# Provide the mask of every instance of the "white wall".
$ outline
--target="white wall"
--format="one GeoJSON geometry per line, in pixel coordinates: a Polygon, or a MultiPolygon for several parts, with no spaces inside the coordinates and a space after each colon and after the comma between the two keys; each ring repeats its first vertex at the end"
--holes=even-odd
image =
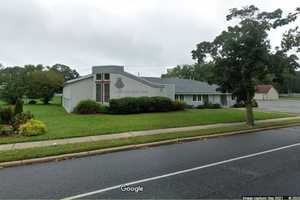
{"type": "Polygon", "coordinates": [[[263,93],[255,93],[254,99],[257,100],[275,100],[279,99],[279,95],[276,89],[272,88],[271,88],[267,94],[263,93]]]}
{"type": "MultiPolygon", "coordinates": [[[[201,94],[201,101],[198,101],[198,97],[196,101],[193,101],[193,95],[184,95],[184,101],[186,104],[195,106],[195,107],[199,105],[203,105],[204,104],[203,97],[204,94],[201,94]]],[[[220,94],[216,94],[214,95],[208,95],[209,102],[215,104],[220,104],[221,106],[225,106],[221,104],[221,96],[220,94]]],[[[228,94],[227,97],[227,106],[224,107],[229,107],[235,104],[236,101],[234,100],[232,100],[231,95],[228,94]]]]}
{"type": "Polygon", "coordinates": [[[80,101],[89,99],[93,100],[93,81],[92,77],[86,79],[75,82],[74,83],[65,85],[63,91],[63,106],[66,110],[68,112],[72,112],[74,108],[80,101]]]}
{"type": "Polygon", "coordinates": [[[160,88],[152,87],[141,82],[130,78],[121,74],[115,74],[111,73],[110,76],[110,81],[111,79],[110,86],[110,99],[126,97],[130,97],[151,96],[165,96],[174,99],[175,91],[175,86],[173,85],[167,85],[163,88],[160,88]],[[119,89],[115,86],[116,82],[120,77],[122,81],[124,85],[124,87],[120,89],[119,89]]]}

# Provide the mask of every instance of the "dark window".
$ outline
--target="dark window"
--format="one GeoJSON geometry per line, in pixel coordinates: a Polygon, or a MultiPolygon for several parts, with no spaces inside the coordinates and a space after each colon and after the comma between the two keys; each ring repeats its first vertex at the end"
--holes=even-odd
{"type": "Polygon", "coordinates": [[[203,95],[203,98],[204,104],[208,104],[209,102],[209,100],[208,95],[203,95]]]}
{"type": "Polygon", "coordinates": [[[96,84],[96,101],[98,102],[102,102],[102,84],[96,84]]]}
{"type": "Polygon", "coordinates": [[[198,95],[198,101],[201,101],[201,95],[198,95]]]}
{"type": "Polygon", "coordinates": [[[197,95],[193,95],[193,101],[197,101],[197,95]]]}
{"type": "Polygon", "coordinates": [[[175,100],[178,100],[178,95],[175,95],[175,100]]]}
{"type": "Polygon", "coordinates": [[[109,102],[110,96],[110,84],[104,84],[104,102],[109,102]]]}
{"type": "Polygon", "coordinates": [[[110,74],[109,73],[105,73],[104,76],[105,81],[106,80],[110,80],[110,74]]]}
{"type": "Polygon", "coordinates": [[[184,95],[180,95],[180,100],[183,101],[184,101],[184,95]]]}
{"type": "Polygon", "coordinates": [[[102,74],[96,74],[96,80],[102,80],[102,74]]]}

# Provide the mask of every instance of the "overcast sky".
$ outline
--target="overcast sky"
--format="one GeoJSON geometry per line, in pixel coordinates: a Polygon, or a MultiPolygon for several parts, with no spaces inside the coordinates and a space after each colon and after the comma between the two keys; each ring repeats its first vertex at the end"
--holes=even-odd
{"type": "MultiPolygon", "coordinates": [[[[227,26],[225,17],[230,8],[254,4],[262,10],[271,11],[280,7],[287,12],[294,11],[295,8],[300,6],[300,0],[211,0],[207,1],[199,0],[1,0],[0,9],[0,64],[7,65],[39,64],[52,65],[56,63],[61,63],[72,66],[82,75],[91,73],[91,66],[98,65],[124,65],[129,72],[146,76],[160,76],[161,73],[165,73],[167,67],[171,67],[180,64],[192,64],[191,50],[195,48],[196,43],[206,40],[211,40],[227,26]]],[[[272,45],[279,44],[281,30],[271,35],[272,45]]]]}

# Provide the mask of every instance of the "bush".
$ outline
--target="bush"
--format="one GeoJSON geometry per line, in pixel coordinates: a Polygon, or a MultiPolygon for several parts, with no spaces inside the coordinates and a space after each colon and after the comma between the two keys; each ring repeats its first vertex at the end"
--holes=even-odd
{"type": "Polygon", "coordinates": [[[12,128],[13,127],[0,125],[0,136],[6,136],[14,134],[14,132],[12,128]]]}
{"type": "Polygon", "coordinates": [[[101,113],[102,108],[100,107],[102,106],[95,101],[91,100],[82,100],[84,101],[80,101],[74,109],[74,112],[78,114],[92,114],[101,113]]]}
{"type": "MultiPolygon", "coordinates": [[[[238,102],[231,107],[238,108],[244,108],[245,107],[245,103],[243,101],[239,101],[241,102],[238,102]]],[[[258,107],[258,102],[257,104],[256,100],[252,100],[252,107],[258,107]]]]}
{"type": "Polygon", "coordinates": [[[23,124],[19,127],[18,132],[24,136],[34,136],[44,134],[46,131],[46,125],[42,122],[38,120],[30,119],[32,120],[30,120],[24,124],[23,124]]]}
{"type": "Polygon", "coordinates": [[[35,100],[31,100],[27,103],[30,104],[37,104],[37,101],[35,100]]]}
{"type": "Polygon", "coordinates": [[[16,115],[23,112],[23,100],[19,98],[18,98],[16,102],[14,113],[14,115],[16,115]]]}
{"type": "Polygon", "coordinates": [[[221,108],[221,105],[217,103],[214,104],[210,103],[205,103],[207,104],[199,105],[198,104],[197,109],[217,109],[221,108]]]}
{"type": "Polygon", "coordinates": [[[173,104],[172,100],[166,97],[152,97],[154,102],[155,113],[156,112],[164,112],[171,111],[173,106],[173,104]]]}
{"type": "Polygon", "coordinates": [[[35,117],[33,115],[32,113],[28,111],[29,112],[20,113],[16,115],[15,116],[12,121],[12,126],[14,131],[17,131],[22,124],[24,124],[31,119],[35,117]]]}
{"type": "Polygon", "coordinates": [[[185,110],[183,109],[187,108],[188,104],[187,106],[186,103],[182,101],[174,101],[173,104],[173,109],[174,111],[185,110]]]}
{"type": "Polygon", "coordinates": [[[8,124],[10,124],[13,118],[13,110],[11,106],[6,106],[8,107],[4,107],[0,108],[0,115],[1,123],[8,124]]]}
{"type": "Polygon", "coordinates": [[[174,110],[174,102],[170,99],[166,97],[124,97],[126,98],[115,99],[111,99],[110,102],[110,113],[121,114],[144,113],[151,112],[165,112],[174,110]]]}
{"type": "Polygon", "coordinates": [[[124,97],[126,98],[114,99],[110,100],[110,110],[112,113],[119,114],[126,114],[137,113],[141,112],[141,106],[140,108],[141,102],[138,101],[138,98],[130,97],[124,97]]]}

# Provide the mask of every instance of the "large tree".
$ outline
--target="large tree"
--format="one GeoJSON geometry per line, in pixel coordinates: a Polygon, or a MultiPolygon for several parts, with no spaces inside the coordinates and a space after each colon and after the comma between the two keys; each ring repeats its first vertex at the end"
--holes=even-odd
{"type": "Polygon", "coordinates": [[[72,69],[68,66],[63,64],[56,64],[51,67],[48,69],[56,71],[60,73],[64,76],[64,81],[66,81],[78,78],[80,76],[78,72],[74,69],[72,69]]]}
{"type": "Polygon", "coordinates": [[[27,95],[29,98],[40,99],[42,100],[44,104],[48,104],[50,100],[51,100],[55,93],[59,91],[63,85],[64,79],[62,74],[52,70],[47,70],[49,71],[36,71],[30,74],[29,77],[30,81],[28,87],[27,95]]]}
{"type": "Polygon", "coordinates": [[[279,56],[273,55],[268,35],[271,30],[289,23],[295,21],[297,17],[297,13],[292,13],[284,17],[281,8],[271,12],[260,12],[257,7],[252,5],[240,9],[234,8],[230,10],[227,20],[237,24],[229,27],[219,35],[211,42],[202,42],[198,44],[196,49],[192,51],[193,58],[200,64],[205,63],[207,59],[212,59],[215,65],[215,72],[221,92],[230,92],[240,101],[245,102],[246,108],[246,121],[248,125],[254,126],[252,103],[255,91],[255,86],[259,81],[264,79],[269,75],[274,76],[273,79],[277,81],[279,73],[285,65],[278,65],[274,64],[274,58],[291,59],[293,63],[297,57],[293,56],[287,56],[286,51],[278,50],[282,52],[279,56]]]}
{"type": "Polygon", "coordinates": [[[26,87],[27,87],[25,83],[26,81],[26,74],[25,69],[21,67],[15,66],[16,67],[12,67],[2,68],[0,71],[0,97],[8,103],[11,104],[15,104],[18,98],[22,98],[23,96],[26,92],[26,87]]]}

